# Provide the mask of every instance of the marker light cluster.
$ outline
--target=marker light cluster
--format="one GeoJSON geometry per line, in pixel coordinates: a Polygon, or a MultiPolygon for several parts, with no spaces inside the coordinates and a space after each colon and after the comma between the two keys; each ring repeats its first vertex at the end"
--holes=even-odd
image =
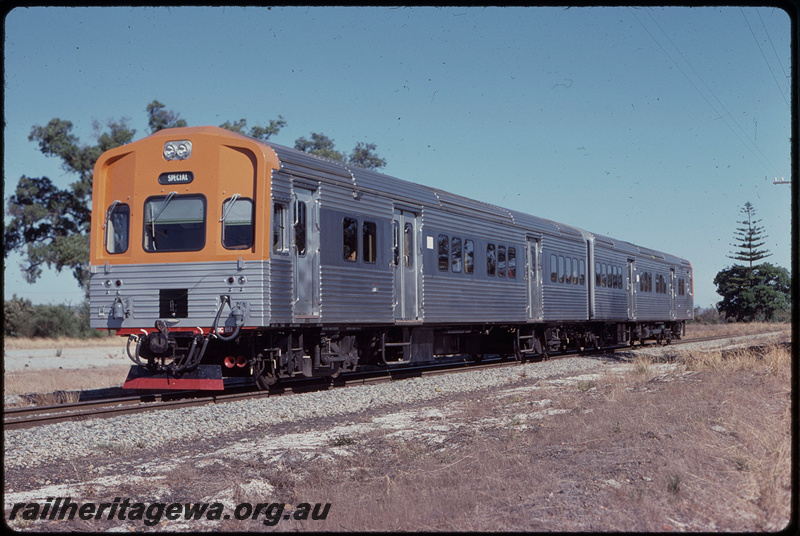
{"type": "Polygon", "coordinates": [[[174,160],[184,160],[190,157],[192,152],[192,143],[188,140],[180,140],[176,141],[172,141],[165,143],[163,153],[164,158],[169,161],[174,160]]]}

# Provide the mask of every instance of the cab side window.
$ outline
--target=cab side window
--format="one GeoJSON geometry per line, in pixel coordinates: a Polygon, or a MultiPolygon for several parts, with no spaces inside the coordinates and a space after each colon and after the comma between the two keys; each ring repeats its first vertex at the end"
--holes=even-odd
{"type": "Polygon", "coordinates": [[[116,202],[108,209],[106,220],[106,232],[105,243],[107,252],[111,254],[118,254],[123,253],[128,250],[130,219],[130,209],[129,205],[116,202]]]}
{"type": "Polygon", "coordinates": [[[228,199],[223,203],[222,212],[222,245],[227,249],[247,249],[252,247],[254,242],[253,203],[251,199],[234,197],[228,199]]]}

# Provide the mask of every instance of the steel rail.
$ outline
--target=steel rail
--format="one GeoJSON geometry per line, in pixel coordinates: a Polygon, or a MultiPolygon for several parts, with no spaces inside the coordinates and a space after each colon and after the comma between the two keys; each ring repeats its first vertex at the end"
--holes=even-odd
{"type": "MultiPolygon", "coordinates": [[[[152,393],[105,399],[52,405],[14,408],[4,408],[4,429],[9,430],[29,428],[60,422],[96,418],[111,418],[120,415],[228,402],[266,397],[288,395],[358,385],[389,382],[412,378],[459,372],[466,372],[499,367],[517,365],[521,363],[513,358],[496,357],[477,363],[471,360],[456,358],[452,361],[411,367],[382,367],[375,370],[346,374],[337,378],[315,378],[281,382],[268,391],[255,390],[255,384],[234,387],[221,393],[208,394],[202,391],[173,391],[161,393],[152,393]]],[[[643,346],[620,345],[588,350],[572,349],[562,353],[550,355],[549,359],[605,354],[624,349],[633,350],[655,346],[667,345],[654,343],[643,346]]],[[[687,339],[674,339],[672,345],[738,338],[729,336],[710,336],[687,339]]],[[[535,357],[528,361],[542,360],[535,357]]],[[[754,343],[754,347],[763,346],[754,343]]]]}

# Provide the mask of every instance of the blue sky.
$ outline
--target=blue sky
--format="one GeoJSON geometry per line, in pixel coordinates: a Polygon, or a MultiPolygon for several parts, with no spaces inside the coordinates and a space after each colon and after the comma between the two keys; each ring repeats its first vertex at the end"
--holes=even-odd
{"type": "MultiPolygon", "coordinates": [[[[289,125],[270,141],[293,147],[295,139],[318,131],[332,138],[340,151],[349,152],[358,141],[372,142],[388,163],[384,173],[681,256],[694,263],[696,304],[707,308],[718,301],[712,278],[734,261],[728,259],[741,206],[752,201],[768,236],[769,262],[790,268],[790,187],[772,185],[774,177],[790,177],[790,18],[784,11],[771,8],[345,8],[236,8],[62,8],[16,8],[5,18],[4,207],[21,175],[49,177],[63,187],[74,180],[55,159],[44,157],[27,137],[33,125],[44,125],[54,117],[72,121],[82,142],[93,143],[93,122],[126,117],[140,138],[147,134],[145,106],[156,98],[193,125],[218,125],[245,117],[252,126],[283,116],[289,125]]],[[[5,260],[5,296],[16,294],[38,303],[80,303],[83,295],[69,272],[48,271],[35,285],[26,284],[19,269],[19,255],[5,260]]]]}

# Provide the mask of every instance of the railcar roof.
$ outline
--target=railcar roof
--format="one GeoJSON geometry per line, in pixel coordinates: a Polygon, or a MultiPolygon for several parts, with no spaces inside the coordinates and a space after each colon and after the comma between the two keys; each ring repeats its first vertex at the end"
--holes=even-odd
{"type": "Polygon", "coordinates": [[[671,263],[689,265],[688,261],[679,257],[587,231],[576,227],[501,207],[363,168],[348,165],[342,162],[311,154],[268,141],[258,140],[214,126],[202,126],[160,130],[150,136],[172,136],[193,133],[198,133],[257,142],[273,150],[280,162],[281,170],[295,176],[315,181],[321,179],[346,185],[356,192],[376,192],[413,206],[434,206],[456,212],[466,211],[479,213],[485,217],[500,222],[542,232],[556,233],[577,238],[592,236],[598,242],[613,249],[631,254],[651,256],[671,263]]]}

